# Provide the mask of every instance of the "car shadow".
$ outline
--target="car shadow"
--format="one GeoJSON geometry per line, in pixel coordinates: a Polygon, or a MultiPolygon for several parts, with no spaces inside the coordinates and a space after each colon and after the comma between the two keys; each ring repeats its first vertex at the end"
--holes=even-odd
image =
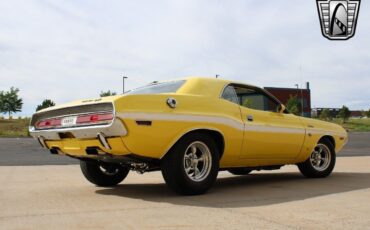
{"type": "Polygon", "coordinates": [[[169,203],[179,205],[186,205],[204,207],[251,207],[277,204],[306,199],[358,190],[370,188],[369,173],[363,173],[337,172],[326,178],[318,179],[308,179],[303,177],[298,173],[281,173],[253,174],[246,176],[232,176],[218,179],[211,190],[206,194],[198,196],[180,196],[172,192],[164,183],[152,184],[121,184],[113,188],[96,189],[96,194],[118,196],[129,198],[154,202],[169,203]]]}

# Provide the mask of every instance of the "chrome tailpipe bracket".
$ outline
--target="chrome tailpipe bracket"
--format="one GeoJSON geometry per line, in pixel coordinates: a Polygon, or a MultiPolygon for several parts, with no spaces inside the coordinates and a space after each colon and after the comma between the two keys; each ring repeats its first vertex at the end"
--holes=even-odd
{"type": "Polygon", "coordinates": [[[109,150],[111,150],[111,147],[108,142],[106,137],[105,137],[104,133],[99,132],[97,135],[98,138],[100,142],[104,147],[105,148],[109,150]]]}
{"type": "Polygon", "coordinates": [[[48,148],[46,144],[45,139],[43,136],[38,136],[37,139],[39,143],[42,147],[47,149],[48,148]]]}

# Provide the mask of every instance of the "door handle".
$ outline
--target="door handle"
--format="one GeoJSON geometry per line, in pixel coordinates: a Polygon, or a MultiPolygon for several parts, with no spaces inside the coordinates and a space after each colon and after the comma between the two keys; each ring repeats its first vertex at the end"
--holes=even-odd
{"type": "Polygon", "coordinates": [[[253,116],[252,115],[248,115],[247,118],[248,121],[253,121],[253,116]]]}

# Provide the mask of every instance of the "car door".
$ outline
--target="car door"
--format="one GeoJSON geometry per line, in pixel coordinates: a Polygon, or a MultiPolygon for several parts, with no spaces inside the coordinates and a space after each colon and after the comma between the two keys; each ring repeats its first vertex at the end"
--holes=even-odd
{"type": "Polygon", "coordinates": [[[256,87],[241,85],[233,85],[241,107],[241,113],[245,126],[241,158],[263,159],[287,159],[297,157],[301,151],[305,136],[305,129],[299,118],[293,115],[279,111],[280,103],[273,97],[261,89],[256,87]]]}

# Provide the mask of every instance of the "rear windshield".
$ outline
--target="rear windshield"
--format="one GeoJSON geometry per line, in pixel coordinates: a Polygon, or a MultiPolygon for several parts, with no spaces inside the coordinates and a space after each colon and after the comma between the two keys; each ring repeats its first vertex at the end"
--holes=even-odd
{"type": "Polygon", "coordinates": [[[171,93],[175,93],[185,82],[185,80],[180,80],[182,81],[176,81],[160,83],[156,83],[146,86],[142,87],[129,91],[125,93],[126,95],[143,94],[152,94],[171,93]]]}

